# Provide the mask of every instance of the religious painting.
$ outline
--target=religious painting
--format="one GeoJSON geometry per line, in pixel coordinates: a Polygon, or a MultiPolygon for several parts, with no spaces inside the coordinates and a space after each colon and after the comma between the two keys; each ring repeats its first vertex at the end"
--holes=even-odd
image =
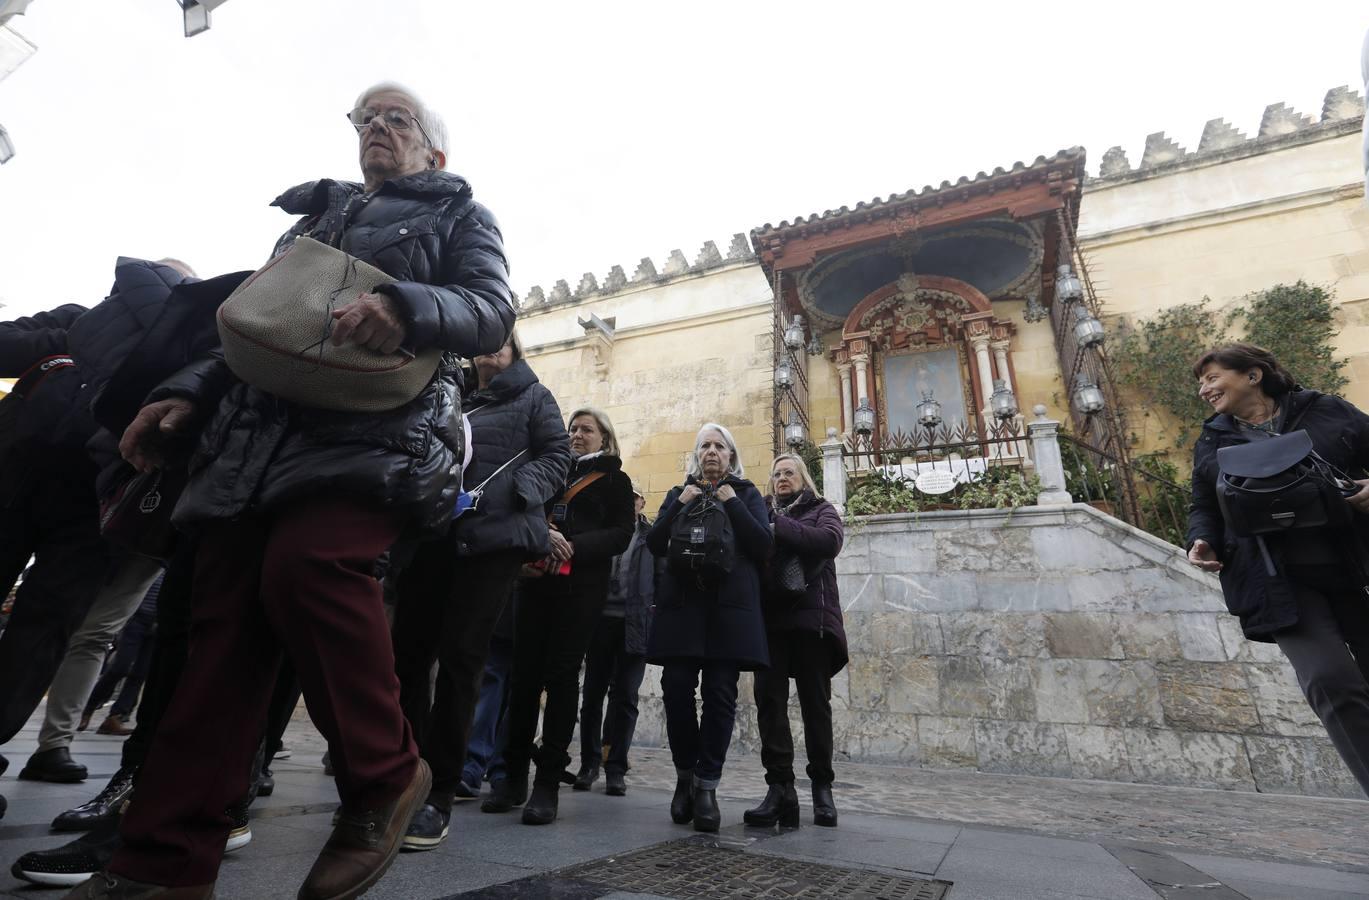
{"type": "Polygon", "coordinates": [[[897,354],[881,354],[882,365],[884,429],[889,433],[923,434],[923,429],[918,424],[917,406],[928,391],[941,405],[941,414],[944,426],[955,432],[967,425],[967,404],[962,375],[963,368],[959,349],[950,345],[941,349],[897,354]]]}

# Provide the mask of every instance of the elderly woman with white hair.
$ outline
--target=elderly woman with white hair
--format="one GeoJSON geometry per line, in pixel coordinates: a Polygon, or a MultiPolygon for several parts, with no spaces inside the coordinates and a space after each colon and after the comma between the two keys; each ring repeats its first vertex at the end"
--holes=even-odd
{"type": "Polygon", "coordinates": [[[356,131],[362,183],[326,179],[286,190],[274,204],[300,219],[277,244],[277,255],[303,235],[331,245],[383,271],[390,278],[368,292],[339,297],[330,339],[385,353],[449,352],[419,395],[385,412],[333,411],[296,405],[237,378],[219,355],[200,359],[155,389],[120,443],[123,456],[144,472],[158,466],[165,437],[199,435],[173,522],[198,532],[190,656],[174,699],[163,717],[123,821],[124,845],[104,872],[74,890],[73,897],[211,897],[231,823],[224,810],[247,794],[252,759],[262,735],[276,674],[286,656],[294,664],[312,719],[329,743],[342,808],[332,833],[299,892],[301,898],[358,897],[379,879],[394,858],[411,818],[430,792],[431,772],[419,756],[403,713],[378,574],[381,557],[401,538],[449,522],[461,480],[460,372],[449,354],[470,358],[501,349],[514,322],[501,236],[493,215],[476,201],[466,180],[446,171],[448,140],[440,119],[411,91],[387,82],[364,91],[347,117],[356,131]]]}
{"type": "Polygon", "coordinates": [[[670,812],[677,825],[692,822],[696,831],[718,832],[721,817],[715,795],[734,727],[739,672],[768,667],[769,656],[761,607],[760,574],[772,547],[768,508],[758,489],[745,478],[735,439],[724,426],[709,422],[698,431],[685,483],[670,490],[646,541],[653,554],[668,561],[656,591],[656,615],[648,645],[647,661],[663,665],[662,686],[669,743],[678,778],[670,812]],[[696,713],[696,691],[702,694],[702,714],[696,713]]]}

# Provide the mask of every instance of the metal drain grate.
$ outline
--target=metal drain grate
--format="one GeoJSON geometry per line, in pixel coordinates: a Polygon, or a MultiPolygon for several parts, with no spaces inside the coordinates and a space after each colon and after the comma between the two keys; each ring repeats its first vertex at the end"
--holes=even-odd
{"type": "Polygon", "coordinates": [[[685,840],[665,843],[611,858],[593,861],[558,872],[561,877],[626,891],[662,895],[674,898],[727,898],[805,900],[809,898],[862,898],[866,900],[942,900],[952,884],[845,868],[723,848],[706,842],[685,840]]]}

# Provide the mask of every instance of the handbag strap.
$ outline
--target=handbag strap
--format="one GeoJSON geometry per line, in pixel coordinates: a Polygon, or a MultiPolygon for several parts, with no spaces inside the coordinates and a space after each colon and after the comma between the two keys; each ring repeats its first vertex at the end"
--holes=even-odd
{"type": "Polygon", "coordinates": [[[477,494],[481,492],[487,484],[519,458],[528,451],[525,447],[499,467],[469,493],[473,494],[477,494]]]}
{"type": "Polygon", "coordinates": [[[604,477],[607,474],[601,471],[589,474],[580,479],[568,488],[558,500],[557,504],[564,504],[568,505],[578,494],[595,482],[604,477]]]}

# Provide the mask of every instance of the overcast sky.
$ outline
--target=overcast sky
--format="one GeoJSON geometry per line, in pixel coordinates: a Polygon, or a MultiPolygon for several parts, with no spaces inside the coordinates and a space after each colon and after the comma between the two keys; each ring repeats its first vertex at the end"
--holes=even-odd
{"type": "Polygon", "coordinates": [[[1359,52],[1369,17],[1366,0],[1315,2],[961,3],[897,2],[484,3],[429,0],[230,0],[215,13],[212,31],[185,40],[175,0],[38,0],[12,22],[40,51],[0,85],[0,119],[19,149],[0,177],[0,318],[105,296],[117,255],[184,258],[204,275],[258,267],[290,219],[267,205],[286,186],[324,176],[356,179],[356,137],[344,117],[360,89],[383,78],[408,82],[445,118],[452,134],[449,168],[465,176],[502,222],[516,290],[595,274],[651,256],[659,268],[674,247],[693,259],[705,239],[725,250],[733,232],[1084,145],[1094,173],[1104,150],[1120,143],[1138,163],[1146,134],[1162,129],[1192,150],[1209,118],[1223,117],[1253,135],[1265,106],[1281,100],[1317,118],[1325,91],[1345,83],[1359,90],[1359,52]]]}

